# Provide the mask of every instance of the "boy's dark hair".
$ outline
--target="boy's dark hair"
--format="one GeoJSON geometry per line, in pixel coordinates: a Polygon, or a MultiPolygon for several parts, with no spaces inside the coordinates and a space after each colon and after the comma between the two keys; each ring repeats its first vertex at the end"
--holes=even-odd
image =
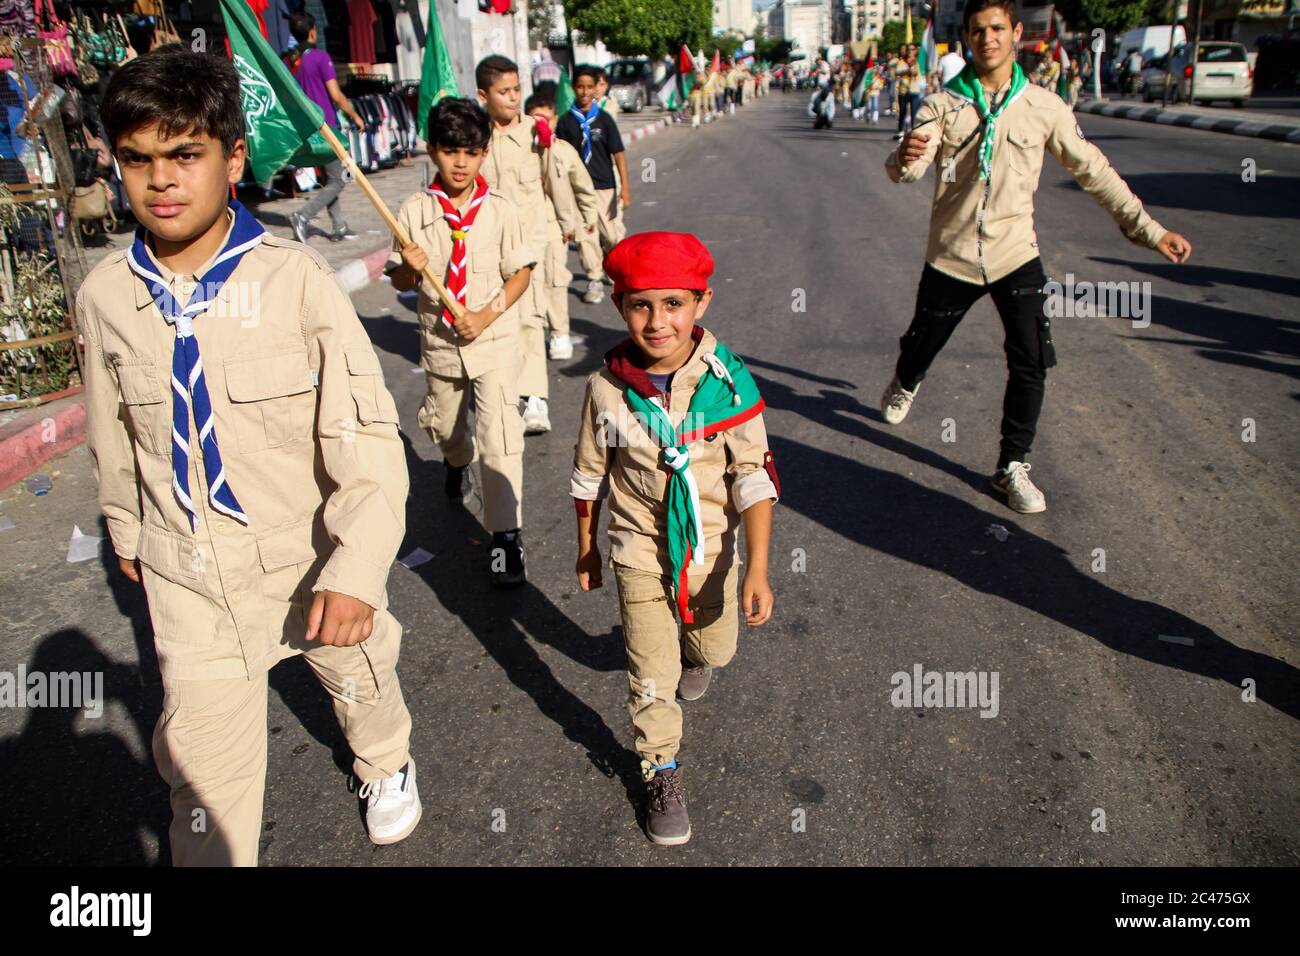
{"type": "Polygon", "coordinates": [[[428,117],[428,142],[432,145],[455,149],[483,149],[489,143],[491,136],[491,122],[487,114],[479,105],[464,98],[446,97],[431,108],[428,117]]]}
{"type": "Polygon", "coordinates": [[[517,75],[519,72],[517,64],[506,56],[493,54],[486,57],[478,63],[475,69],[475,80],[477,90],[487,91],[500,76],[512,73],[517,75]]]}
{"type": "Polygon", "coordinates": [[[300,44],[306,44],[311,31],[316,25],[314,17],[308,13],[300,12],[292,15],[289,19],[289,27],[291,35],[300,44]]]}
{"type": "Polygon", "coordinates": [[[180,44],[169,44],[127,62],[117,70],[108,84],[101,110],[101,118],[109,138],[110,149],[116,153],[119,138],[153,124],[164,139],[174,137],[189,130],[219,140],[226,156],[230,155],[237,141],[245,136],[244,114],[241,101],[239,76],[233,64],[221,56],[195,52],[180,44]]]}
{"type": "Polygon", "coordinates": [[[537,84],[533,94],[528,97],[524,105],[524,112],[527,114],[537,107],[547,108],[553,111],[556,109],[556,99],[557,85],[552,80],[537,84]]]}
{"type": "Polygon", "coordinates": [[[580,77],[585,76],[592,78],[593,82],[598,82],[602,71],[598,67],[590,65],[580,65],[574,69],[573,81],[576,82],[580,77]]]}
{"type": "Polygon", "coordinates": [[[970,21],[975,14],[991,8],[1000,8],[1006,13],[1013,27],[1021,21],[1018,11],[1016,0],[967,0],[963,15],[963,32],[969,29],[970,21]]]}

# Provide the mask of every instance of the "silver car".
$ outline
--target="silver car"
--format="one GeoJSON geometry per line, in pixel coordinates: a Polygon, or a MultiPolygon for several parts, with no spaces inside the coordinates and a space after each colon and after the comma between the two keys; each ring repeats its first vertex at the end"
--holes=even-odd
{"type": "Polygon", "coordinates": [[[1197,44],[1198,53],[1194,68],[1191,61],[1189,45],[1182,46],[1175,52],[1171,77],[1167,70],[1166,57],[1161,57],[1144,66],[1142,73],[1143,99],[1148,102],[1163,98],[1165,86],[1168,82],[1170,102],[1187,102],[1192,94],[1193,67],[1195,72],[1195,102],[1207,104],[1217,100],[1228,101],[1243,107],[1253,92],[1253,74],[1244,44],[1226,41],[1202,41],[1197,44]]]}
{"type": "Polygon", "coordinates": [[[610,85],[609,94],[619,105],[621,109],[628,112],[637,113],[653,102],[655,97],[654,66],[650,61],[642,59],[619,59],[611,62],[606,68],[610,85]]]}

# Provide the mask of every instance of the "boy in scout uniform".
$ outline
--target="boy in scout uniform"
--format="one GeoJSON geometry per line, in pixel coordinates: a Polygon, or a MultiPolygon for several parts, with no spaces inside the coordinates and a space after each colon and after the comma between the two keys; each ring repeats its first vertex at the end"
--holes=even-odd
{"type": "Polygon", "coordinates": [[[605,258],[604,268],[614,281],[614,301],[628,327],[629,337],[606,354],[604,368],[588,378],[570,489],[577,510],[579,586],[585,592],[602,586],[602,560],[596,537],[602,498],[609,497],[609,535],[628,660],[629,708],[648,798],[647,835],[658,845],[687,843],[691,834],[681,770],[676,759],[682,736],[682,711],[674,698],[695,701],[705,694],[713,668],[726,665],[736,652],[738,621],[736,594],[737,530],[744,521],[747,563],[740,598],[747,624],[758,627],[769,619],[774,601],[767,574],[772,507],[780,491],[762,417],[763,402],[745,363],[697,323],[711,302],[712,257],[694,235],[644,232],[625,239],[605,258]]]}
{"type": "MultiPolygon", "coordinates": [[[[516,204],[526,241],[541,254],[550,236],[547,196],[556,186],[552,181],[561,174],[547,162],[547,150],[539,143],[533,119],[521,115],[521,85],[516,64],[504,56],[490,55],[477,65],[475,73],[478,97],[492,122],[491,144],[482,165],[482,174],[489,186],[516,204]]],[[[542,270],[535,270],[533,281],[520,305],[520,347],[518,389],[523,399],[523,419],[527,434],[538,434],[550,431],[548,403],[549,388],[546,364],[546,300],[542,270]]]]}
{"type": "Polygon", "coordinates": [[[396,843],[412,832],[422,813],[409,746],[411,723],[395,671],[402,628],[387,610],[385,579],[403,535],[407,476],[397,414],[366,333],[323,259],[299,243],[271,236],[228,192],[242,175],[246,151],[238,74],[229,62],[172,44],[118,69],[107,90],[102,115],[139,228],[132,246],[109,256],[88,275],[77,296],[77,316],[84,336],[89,446],[99,484],[99,498],[122,572],[145,587],[164,689],[163,711],[152,741],[159,772],[171,787],[170,851],[176,865],[256,865],[267,767],[267,672],[278,660],[302,653],[330,696],[355,760],[371,840],[396,843]]]}
{"type": "Polygon", "coordinates": [[[549,353],[551,359],[561,361],[572,358],[573,350],[570,334],[568,288],[573,276],[567,266],[568,243],[579,236],[591,236],[596,230],[599,201],[585,166],[572,146],[554,135],[556,118],[554,96],[550,91],[536,93],[525,102],[525,113],[534,120],[539,143],[548,151],[547,161],[560,171],[548,196],[548,238],[543,266],[548,322],[550,332],[549,353]]]}
{"type": "Polygon", "coordinates": [[[431,109],[428,118],[428,151],[438,172],[433,182],[401,205],[397,218],[413,242],[404,248],[395,243],[386,268],[398,292],[420,287],[418,311],[428,392],[418,419],[442,451],[446,468],[445,492],[453,500],[464,498],[466,469],[476,455],[480,458],[485,527],[492,535],[488,558],[494,585],[517,586],[526,580],[522,536],[523,426],[519,410],[518,380],[520,316],[516,303],[526,296],[537,255],[525,236],[515,204],[489,187],[481,172],[492,135],[488,115],[466,99],[445,98],[431,109]],[[458,320],[419,278],[427,264],[446,279],[447,290],[469,311],[458,320]],[[472,397],[474,425],[468,424],[472,397]]]}
{"type": "Polygon", "coordinates": [[[1001,427],[1001,448],[991,483],[1012,510],[1026,514],[1046,511],[1046,498],[1030,479],[1028,458],[1044,398],[1046,370],[1056,364],[1044,289],[1046,280],[1034,231],[1032,198],[1047,148],[1116,221],[1127,239],[1158,251],[1175,264],[1188,260],[1191,243],[1155,222],[1098,148],[1086,141],[1068,105],[1054,93],[1030,84],[1013,56],[1022,31],[1013,0],[970,0],[964,10],[964,28],[972,59],[941,91],[928,97],[917,112],[912,132],[886,162],[886,171],[894,182],[914,182],[933,161],[952,173],[936,177],[926,264],[920,281],[914,318],[902,339],[895,375],[881,398],[882,415],[890,425],[905,419],[925,373],[971,305],[990,293],[1004,326],[1008,374],[1001,427]]]}
{"type": "Polygon", "coordinates": [[[573,79],[575,102],[568,112],[557,121],[556,134],[578,151],[592,179],[600,201],[597,233],[579,241],[580,260],[588,277],[588,288],[583,297],[584,302],[595,304],[603,300],[601,258],[624,237],[623,209],[631,205],[625,150],[617,122],[596,103],[600,69],[593,66],[578,66],[573,79]]]}

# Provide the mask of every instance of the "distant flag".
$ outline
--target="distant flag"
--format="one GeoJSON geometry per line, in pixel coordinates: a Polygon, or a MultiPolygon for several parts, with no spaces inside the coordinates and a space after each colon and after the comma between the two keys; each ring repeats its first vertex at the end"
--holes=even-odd
{"type": "Polygon", "coordinates": [[[868,54],[867,63],[852,91],[852,108],[862,108],[866,102],[867,93],[873,81],[874,75],[874,58],[868,54]]]}
{"type": "Polygon", "coordinates": [[[910,2],[906,11],[905,43],[909,44],[913,44],[913,33],[910,2]]]}
{"type": "Polygon", "coordinates": [[[720,49],[715,49],[715,50],[711,66],[711,71],[714,73],[721,73],[721,64],[720,49]]]}
{"type": "Polygon", "coordinates": [[[921,76],[926,78],[933,71],[937,69],[937,55],[934,32],[933,13],[927,21],[918,53],[918,64],[921,76]]]}
{"type": "Polygon", "coordinates": [[[1059,73],[1057,81],[1057,91],[1059,96],[1068,102],[1069,98],[1069,83],[1068,74],[1071,62],[1062,40],[1064,23],[1054,11],[1053,16],[1052,31],[1055,36],[1055,48],[1052,55],[1059,62],[1059,73]]]}
{"type": "Polygon", "coordinates": [[[284,165],[307,166],[325,165],[339,158],[318,132],[325,119],[322,109],[306,95],[288,68],[264,38],[252,10],[244,0],[218,0],[229,40],[232,60],[240,77],[241,102],[244,114],[249,165],[256,182],[267,183],[284,165]]]}
{"type": "Polygon", "coordinates": [[[569,73],[567,68],[561,66],[560,70],[561,74],[556,93],[556,116],[562,116],[566,115],[576,99],[569,73]]]}
{"type": "Polygon", "coordinates": [[[444,96],[459,97],[460,93],[451,60],[442,31],[436,4],[430,4],[425,49],[421,73],[417,111],[420,136],[427,141],[429,112],[444,96]]]}
{"type": "Polygon", "coordinates": [[[683,108],[687,97],[695,81],[695,60],[688,48],[684,44],[680,51],[676,70],[671,70],[658,92],[659,101],[662,107],[672,112],[677,112],[683,108]]]}

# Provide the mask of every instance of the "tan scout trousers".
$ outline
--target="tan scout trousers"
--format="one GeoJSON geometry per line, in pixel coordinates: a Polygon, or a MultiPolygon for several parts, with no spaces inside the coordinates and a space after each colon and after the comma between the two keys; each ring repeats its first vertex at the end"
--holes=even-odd
{"type": "Polygon", "coordinates": [[[517,305],[520,310],[520,335],[519,339],[520,361],[516,389],[518,395],[538,397],[544,399],[549,398],[549,381],[546,366],[547,295],[546,280],[542,268],[533,268],[529,286],[517,305]]]}
{"type": "Polygon", "coordinates": [[[587,236],[584,231],[579,231],[579,253],[582,266],[589,280],[603,279],[603,257],[615,245],[625,237],[626,233],[621,202],[617,198],[617,189],[596,189],[599,202],[599,211],[597,228],[593,234],[587,236]],[[614,209],[614,216],[610,215],[611,204],[614,209]]]}
{"type": "Polygon", "coordinates": [[[682,712],[675,695],[681,674],[682,656],[695,666],[725,667],[737,650],[738,626],[737,576],[735,564],[724,573],[688,575],[689,604],[696,621],[690,625],[680,625],[668,577],[615,564],[621,616],[628,660],[629,713],[636,735],[635,747],[642,757],[657,766],[672,760],[680,748],[683,727],[682,712]]]}
{"type": "Polygon", "coordinates": [[[543,265],[547,318],[549,330],[552,336],[570,335],[570,323],[568,297],[569,285],[573,277],[567,266],[567,254],[568,244],[562,239],[553,239],[547,244],[543,265]]]}
{"type": "MultiPolygon", "coordinates": [[[[159,772],[171,788],[172,823],[168,832],[175,866],[256,866],[258,859],[267,768],[267,670],[247,679],[164,681],[163,712],[154,732],[152,747],[159,772]]],[[[395,671],[402,627],[387,611],[376,612],[371,638],[353,647],[319,645],[303,654],[333,701],[335,715],[354,754],[354,773],[364,783],[393,776],[409,759],[410,718],[395,671]]]]}
{"type": "Polygon", "coordinates": [[[483,524],[489,532],[507,531],[522,527],[522,497],[524,436],[515,371],[503,366],[471,379],[463,375],[452,377],[426,372],[428,392],[417,419],[439,446],[447,463],[454,467],[463,467],[479,456],[484,511],[483,524]],[[471,397],[473,402],[475,419],[472,433],[468,419],[471,397]]]}

